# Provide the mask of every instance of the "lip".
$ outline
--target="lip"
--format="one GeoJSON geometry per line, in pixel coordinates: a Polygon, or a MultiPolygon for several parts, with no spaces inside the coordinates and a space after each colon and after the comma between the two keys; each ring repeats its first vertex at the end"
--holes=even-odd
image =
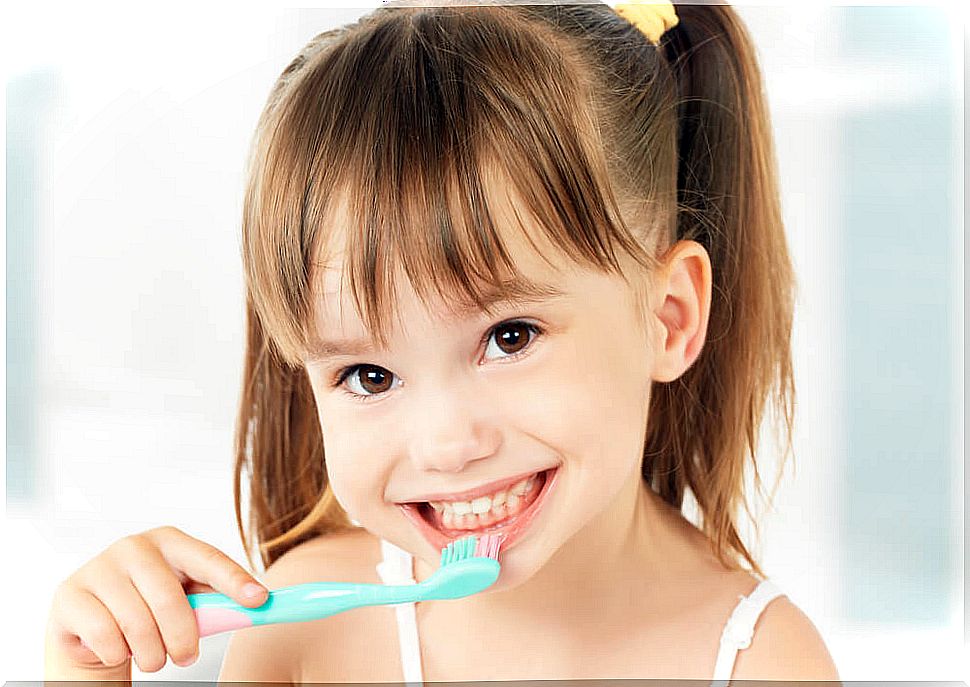
{"type": "MultiPolygon", "coordinates": [[[[504,535],[501,551],[506,551],[522,538],[543,508],[550,492],[555,485],[559,474],[559,465],[539,472],[544,475],[544,483],[537,497],[530,506],[506,524],[482,532],[453,530],[448,533],[440,531],[427,522],[419,511],[419,504],[411,502],[396,504],[416,527],[437,552],[444,548],[453,541],[471,536],[482,536],[486,534],[504,535]]],[[[526,477],[534,473],[526,473],[526,477]]]]}
{"type": "Polygon", "coordinates": [[[500,490],[511,486],[535,474],[546,472],[551,468],[540,470],[533,470],[514,477],[502,479],[477,487],[463,491],[457,492],[429,494],[419,498],[411,499],[406,502],[398,502],[410,504],[437,501],[451,502],[456,501],[470,501],[481,496],[489,495],[500,490]]]}

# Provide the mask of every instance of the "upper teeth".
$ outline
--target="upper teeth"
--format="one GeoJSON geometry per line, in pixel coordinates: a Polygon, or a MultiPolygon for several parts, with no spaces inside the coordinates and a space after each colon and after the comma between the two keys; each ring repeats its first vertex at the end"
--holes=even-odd
{"type": "Polygon", "coordinates": [[[518,499],[529,491],[534,484],[535,476],[533,475],[507,488],[494,493],[492,495],[479,497],[471,501],[452,501],[448,502],[438,501],[431,501],[430,504],[435,510],[443,512],[452,512],[455,516],[460,516],[473,513],[478,514],[486,513],[494,507],[507,502],[511,505],[516,505],[518,499]]]}

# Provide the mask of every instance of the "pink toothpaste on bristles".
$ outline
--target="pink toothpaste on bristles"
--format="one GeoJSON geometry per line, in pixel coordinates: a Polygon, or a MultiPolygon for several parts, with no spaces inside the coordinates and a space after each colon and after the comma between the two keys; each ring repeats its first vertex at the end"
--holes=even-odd
{"type": "Polygon", "coordinates": [[[506,538],[506,534],[491,534],[483,536],[477,540],[474,557],[487,557],[497,560],[502,545],[506,538]]]}

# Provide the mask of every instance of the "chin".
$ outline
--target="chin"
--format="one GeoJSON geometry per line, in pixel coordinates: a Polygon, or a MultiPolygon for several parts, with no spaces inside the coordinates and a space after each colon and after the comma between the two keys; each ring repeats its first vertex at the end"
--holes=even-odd
{"type": "Polygon", "coordinates": [[[514,559],[521,558],[521,551],[511,553],[508,557],[500,558],[502,568],[498,580],[482,594],[496,594],[513,590],[525,584],[539,572],[544,562],[537,565],[533,562],[524,561],[518,562],[514,559]]]}
{"type": "Polygon", "coordinates": [[[501,570],[498,580],[493,585],[483,592],[483,594],[492,594],[510,591],[533,582],[539,583],[535,578],[553,574],[546,568],[569,538],[568,533],[556,528],[533,533],[533,535],[508,551],[500,553],[499,558],[501,570]]]}

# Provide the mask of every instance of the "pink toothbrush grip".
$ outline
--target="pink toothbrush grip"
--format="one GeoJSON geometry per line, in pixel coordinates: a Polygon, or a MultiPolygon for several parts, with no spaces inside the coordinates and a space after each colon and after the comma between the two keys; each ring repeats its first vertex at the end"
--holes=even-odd
{"type": "Polygon", "coordinates": [[[254,624],[251,619],[244,614],[230,609],[216,608],[195,608],[195,612],[199,628],[199,636],[203,637],[234,630],[250,627],[254,624]]]}

